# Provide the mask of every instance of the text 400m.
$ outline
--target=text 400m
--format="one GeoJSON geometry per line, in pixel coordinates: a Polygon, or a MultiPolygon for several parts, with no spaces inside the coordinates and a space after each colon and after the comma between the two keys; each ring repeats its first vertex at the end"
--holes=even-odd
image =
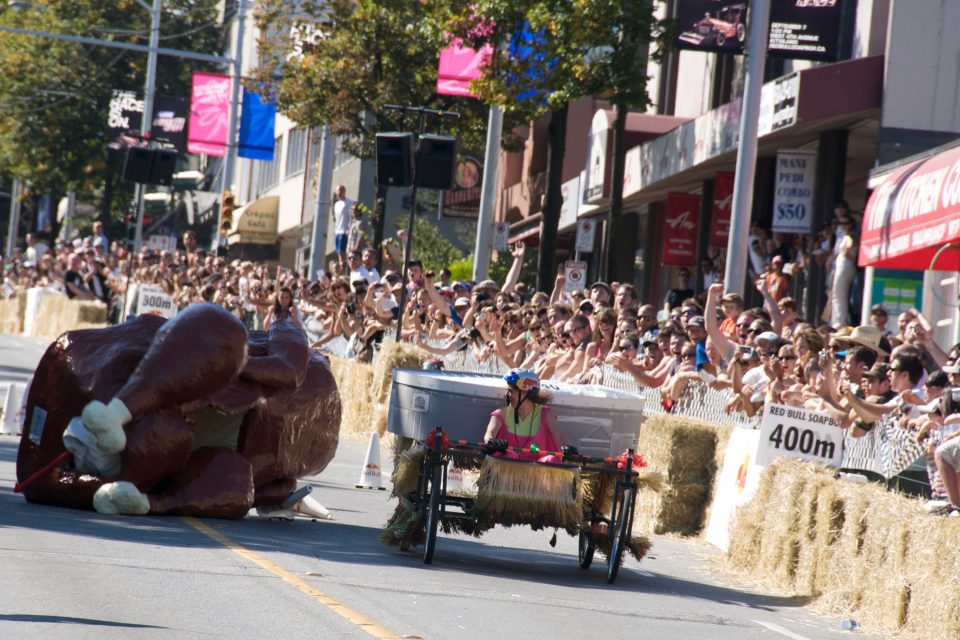
{"type": "Polygon", "coordinates": [[[817,456],[829,459],[833,457],[835,452],[835,443],[829,440],[819,439],[814,431],[807,429],[799,429],[793,426],[784,429],[783,424],[778,424],[770,434],[769,441],[778,449],[783,449],[790,452],[797,451],[803,454],[817,456]]]}

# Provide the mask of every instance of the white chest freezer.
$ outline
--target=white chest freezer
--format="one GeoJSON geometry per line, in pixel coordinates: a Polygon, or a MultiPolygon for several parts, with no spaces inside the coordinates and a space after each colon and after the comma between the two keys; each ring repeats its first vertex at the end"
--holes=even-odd
{"type": "MultiPolygon", "coordinates": [[[[392,375],[392,388],[387,423],[388,432],[409,438],[424,439],[435,427],[440,426],[450,438],[477,441],[482,439],[492,411],[505,405],[506,384],[500,376],[468,373],[405,369],[396,369],[392,375]]],[[[638,395],[597,385],[581,385],[544,381],[541,387],[553,394],[552,406],[557,416],[559,432],[555,434],[558,443],[575,445],[582,454],[594,457],[617,456],[630,447],[636,447],[643,415],[643,399],[638,395]]]]}

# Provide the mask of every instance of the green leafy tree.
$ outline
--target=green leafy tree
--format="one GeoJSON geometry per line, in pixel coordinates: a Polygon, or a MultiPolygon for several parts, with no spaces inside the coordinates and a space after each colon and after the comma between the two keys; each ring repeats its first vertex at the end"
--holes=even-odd
{"type": "Polygon", "coordinates": [[[609,99],[615,109],[611,179],[612,185],[610,207],[608,211],[604,251],[606,262],[604,275],[610,279],[633,279],[633,254],[620,259],[611,251],[611,239],[617,237],[623,208],[623,189],[626,151],[624,142],[627,114],[631,109],[644,110],[650,105],[647,68],[650,60],[660,61],[668,50],[672,39],[672,25],[669,20],[657,18],[656,9],[665,3],[660,0],[581,0],[577,5],[574,19],[579,37],[579,47],[586,51],[575,71],[585,93],[609,99]]]}
{"type": "MultiPolygon", "coordinates": [[[[659,52],[665,40],[666,23],[655,18],[654,9],[661,0],[477,0],[450,12],[448,30],[477,48],[489,44],[495,51],[480,80],[473,85],[486,102],[502,105],[507,111],[520,114],[529,122],[548,116],[547,188],[540,229],[541,249],[539,256],[537,284],[540,289],[550,289],[555,272],[554,250],[559,220],[568,101],[591,95],[611,100],[618,110],[614,144],[618,159],[614,164],[614,184],[623,185],[623,138],[627,112],[630,107],[642,108],[648,106],[646,63],[651,43],[657,43],[659,52]]],[[[613,207],[617,220],[622,207],[622,190],[615,188],[613,207]]]]}
{"type": "MultiPolygon", "coordinates": [[[[305,0],[294,4],[285,0],[267,0],[258,6],[258,25],[265,37],[260,42],[261,61],[254,83],[277,97],[279,111],[304,126],[326,126],[338,137],[345,150],[363,159],[374,156],[374,135],[381,131],[419,131],[418,117],[389,108],[385,105],[418,106],[461,113],[460,119],[430,117],[425,122],[428,131],[457,135],[462,148],[483,149],[488,108],[478,100],[435,94],[439,54],[447,39],[442,29],[448,0],[421,2],[406,0],[305,0]],[[299,55],[291,57],[292,43],[289,34],[294,31],[308,35],[299,55]]],[[[373,241],[378,247],[384,239],[383,215],[376,216],[373,241]]],[[[505,148],[516,148],[519,143],[515,137],[506,136],[505,148]]],[[[377,202],[384,201],[385,188],[378,189],[377,202]]]]}
{"type": "MultiPolygon", "coordinates": [[[[106,150],[108,105],[114,89],[143,90],[147,54],[100,46],[76,44],[39,37],[3,33],[0,37],[0,149],[0,174],[12,175],[25,181],[35,193],[51,192],[56,195],[73,189],[83,201],[114,192],[120,201],[132,194],[132,186],[113,192],[107,179],[115,180],[123,158],[111,158],[106,150]]],[[[135,0],[50,0],[40,7],[0,8],[0,24],[46,32],[79,35],[148,45],[150,16],[135,0]]],[[[218,0],[165,0],[161,20],[161,47],[217,54],[223,48],[223,32],[217,18],[218,0]]],[[[192,69],[211,66],[163,56],[158,61],[157,94],[188,96],[192,69]]],[[[103,208],[108,211],[113,203],[106,201],[103,208]]]]}

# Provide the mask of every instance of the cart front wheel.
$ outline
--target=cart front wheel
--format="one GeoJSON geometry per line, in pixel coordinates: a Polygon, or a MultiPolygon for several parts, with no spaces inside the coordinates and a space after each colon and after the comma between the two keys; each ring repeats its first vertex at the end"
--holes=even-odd
{"type": "Polygon", "coordinates": [[[582,531],[579,534],[578,558],[580,568],[585,570],[590,567],[594,556],[595,546],[592,539],[582,531]]]}
{"type": "Polygon", "coordinates": [[[433,465],[430,482],[430,492],[427,507],[425,531],[425,543],[423,559],[425,564],[431,564],[434,553],[440,516],[440,508],[442,496],[442,475],[443,469],[442,465],[433,465]]]}
{"type": "Polygon", "coordinates": [[[614,505],[610,530],[611,542],[611,548],[608,560],[608,576],[607,581],[611,584],[615,582],[621,565],[625,546],[629,543],[632,527],[632,514],[633,488],[626,487],[618,503],[614,505]]]}

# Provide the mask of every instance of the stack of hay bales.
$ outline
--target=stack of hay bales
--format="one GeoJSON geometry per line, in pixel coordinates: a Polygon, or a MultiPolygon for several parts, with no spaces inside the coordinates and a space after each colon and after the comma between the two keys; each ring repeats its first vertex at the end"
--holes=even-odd
{"type": "Polygon", "coordinates": [[[662,473],[666,484],[659,493],[645,492],[638,494],[636,509],[636,520],[643,529],[657,534],[672,533],[696,535],[703,526],[706,507],[718,468],[717,458],[718,430],[713,425],[689,418],[673,415],[655,415],[646,420],[640,433],[639,450],[647,461],[650,469],[662,473]]]}
{"type": "Polygon", "coordinates": [[[7,300],[0,300],[0,333],[19,335],[23,332],[26,301],[26,291],[18,291],[15,296],[7,300]]]}
{"type": "Polygon", "coordinates": [[[410,344],[385,341],[374,365],[331,356],[331,364],[341,397],[342,410],[341,435],[362,440],[374,430],[380,435],[384,436],[392,379],[392,370],[399,368],[420,369],[428,355],[410,344]]]}
{"type": "Polygon", "coordinates": [[[956,577],[960,571],[960,520],[925,515],[918,500],[891,493],[878,484],[859,485],[835,480],[829,470],[803,463],[780,460],[765,470],[755,499],[739,510],[728,557],[731,564],[762,582],[806,596],[817,597],[817,606],[826,612],[858,620],[867,632],[902,632],[905,636],[932,638],[960,638],[960,595],[956,577]]]}
{"type": "Polygon", "coordinates": [[[107,326],[107,306],[99,301],[87,301],[71,300],[65,295],[48,295],[42,297],[31,331],[32,336],[53,339],[68,331],[96,328],[103,328],[107,326]]]}

